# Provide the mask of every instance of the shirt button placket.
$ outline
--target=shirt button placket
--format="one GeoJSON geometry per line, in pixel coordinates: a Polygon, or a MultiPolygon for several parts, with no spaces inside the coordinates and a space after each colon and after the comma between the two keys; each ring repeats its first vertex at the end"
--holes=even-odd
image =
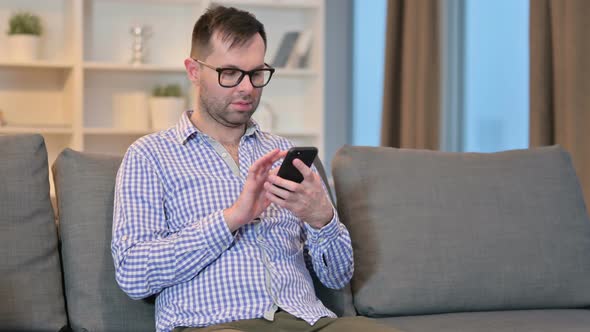
{"type": "Polygon", "coordinates": [[[273,290],[272,273],[272,268],[270,260],[264,248],[263,242],[264,238],[262,232],[262,222],[255,224],[255,230],[257,243],[259,248],[265,270],[265,287],[269,295],[273,301],[271,308],[262,315],[266,320],[273,321],[275,313],[279,306],[278,301],[275,294],[273,290]]]}

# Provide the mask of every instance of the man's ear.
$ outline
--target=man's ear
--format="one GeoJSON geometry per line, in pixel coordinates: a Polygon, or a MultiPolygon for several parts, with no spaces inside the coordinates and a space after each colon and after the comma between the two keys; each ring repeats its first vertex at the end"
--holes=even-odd
{"type": "Polygon", "coordinates": [[[199,65],[196,61],[191,58],[186,58],[184,62],[185,68],[187,75],[188,79],[195,85],[198,85],[199,81],[200,69],[199,65]]]}

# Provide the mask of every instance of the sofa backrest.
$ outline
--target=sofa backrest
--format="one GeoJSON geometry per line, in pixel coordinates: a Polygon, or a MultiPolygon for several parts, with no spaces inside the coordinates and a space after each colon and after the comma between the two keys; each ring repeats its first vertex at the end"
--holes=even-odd
{"type": "Polygon", "coordinates": [[[153,300],[134,301],[121,291],[115,280],[115,272],[110,247],[112,226],[113,202],[116,174],[121,161],[119,157],[77,152],[66,148],[58,157],[53,166],[54,182],[56,187],[62,249],[62,261],[64,272],[64,281],[70,325],[75,332],[90,331],[104,331],[113,332],[134,331],[141,332],[154,330],[155,325],[153,300]]]}
{"type": "Polygon", "coordinates": [[[0,136],[0,331],[57,331],[68,324],[63,296],[62,277],[59,258],[57,233],[49,190],[47,153],[43,137],[39,135],[0,136]]]}
{"type": "Polygon", "coordinates": [[[590,226],[581,191],[569,155],[559,146],[488,154],[466,153],[448,153],[431,151],[345,146],[338,151],[332,163],[339,215],[350,231],[355,255],[355,272],[352,282],[354,305],[359,314],[370,316],[390,316],[468,311],[549,308],[572,308],[590,305],[590,226]]]}

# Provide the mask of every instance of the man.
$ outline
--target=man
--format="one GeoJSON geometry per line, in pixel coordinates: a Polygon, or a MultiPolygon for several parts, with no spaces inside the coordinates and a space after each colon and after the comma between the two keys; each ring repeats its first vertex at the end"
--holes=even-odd
{"type": "MultiPolygon", "coordinates": [[[[313,271],[326,287],[341,288],[352,278],[353,259],[349,233],[339,220],[319,176],[298,159],[293,163],[305,177],[300,184],[276,177],[277,167],[291,145],[286,139],[264,132],[250,119],[259,103],[263,87],[269,82],[274,70],[265,64],[266,36],[263,25],[250,14],[233,8],[215,7],[207,11],[196,23],[193,32],[191,56],[185,60],[186,71],[196,91],[194,110],[184,113],[175,127],[141,138],[129,148],[120,167],[116,185],[112,249],[118,285],[131,297],[137,299],[156,294],[156,326],[158,331],[218,330],[224,328],[251,331],[342,329],[343,324],[355,330],[374,324],[366,318],[339,319],[316,298],[309,271],[313,271]]],[[[374,331],[381,330],[381,326],[373,325],[374,331]]]]}

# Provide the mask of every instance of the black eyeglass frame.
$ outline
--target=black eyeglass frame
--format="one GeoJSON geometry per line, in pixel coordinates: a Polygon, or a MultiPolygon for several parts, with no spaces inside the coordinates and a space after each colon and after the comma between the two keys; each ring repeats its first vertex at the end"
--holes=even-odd
{"type": "Polygon", "coordinates": [[[232,88],[239,85],[242,81],[245,76],[248,75],[250,82],[254,88],[261,88],[267,85],[270,81],[276,69],[265,63],[266,68],[260,68],[249,71],[245,71],[238,68],[232,67],[215,67],[197,59],[191,58],[198,63],[218,72],[218,84],[225,88],[232,88]],[[241,74],[237,81],[234,85],[225,85],[221,83],[221,76],[224,71],[231,71],[239,71],[241,74]],[[270,73],[269,77],[265,84],[261,85],[257,85],[253,83],[252,75],[261,71],[266,71],[270,73]]]}

